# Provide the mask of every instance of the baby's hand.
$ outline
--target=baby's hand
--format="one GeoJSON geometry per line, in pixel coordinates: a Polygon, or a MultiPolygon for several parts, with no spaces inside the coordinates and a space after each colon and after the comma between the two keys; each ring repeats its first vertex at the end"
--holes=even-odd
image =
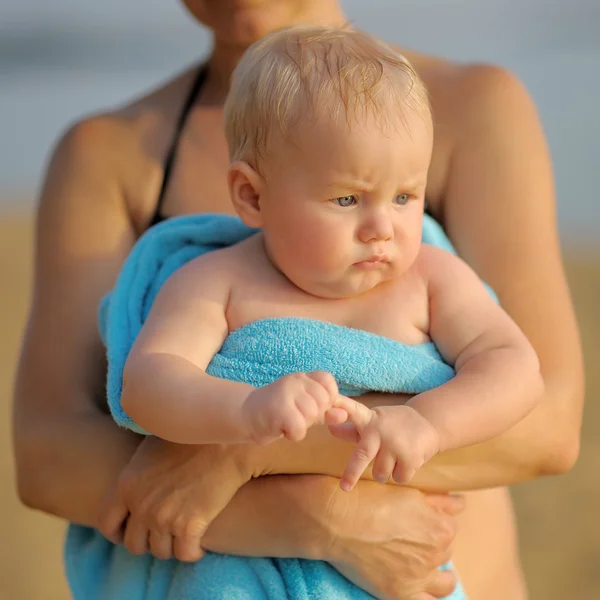
{"type": "Polygon", "coordinates": [[[347,420],[348,414],[346,410],[338,407],[342,401],[353,407],[354,401],[339,395],[336,381],[330,373],[319,371],[308,373],[294,373],[283,377],[269,385],[257,389],[250,394],[243,405],[243,410],[249,425],[249,436],[252,441],[262,444],[267,444],[283,436],[292,441],[301,441],[305,436],[309,427],[317,423],[340,424],[347,420]]]}
{"type": "Polygon", "coordinates": [[[343,489],[349,491],[354,487],[369,464],[375,459],[372,470],[374,478],[381,483],[386,483],[391,477],[398,483],[408,483],[418,469],[439,451],[439,435],[435,427],[413,408],[409,406],[382,406],[372,410],[356,402],[357,408],[345,404],[350,421],[346,423],[329,425],[331,433],[337,437],[357,445],[347,465],[340,484],[343,489]]]}

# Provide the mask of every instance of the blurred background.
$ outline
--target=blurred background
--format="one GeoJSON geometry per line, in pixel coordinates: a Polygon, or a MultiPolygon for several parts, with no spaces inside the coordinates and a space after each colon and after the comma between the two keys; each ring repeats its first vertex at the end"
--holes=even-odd
{"type": "MultiPolygon", "coordinates": [[[[524,484],[515,489],[522,553],[532,600],[600,599],[600,519],[596,513],[600,500],[600,406],[594,403],[600,390],[600,201],[596,187],[600,155],[600,0],[346,0],[343,4],[355,24],[397,44],[459,60],[497,63],[511,69],[525,82],[538,105],[554,158],[562,246],[585,348],[587,373],[587,399],[581,460],[570,475],[524,484]]],[[[176,0],[105,0],[91,3],[78,0],[0,0],[0,282],[0,462],[0,600],[56,600],[69,598],[62,571],[62,523],[20,507],[14,491],[9,427],[12,379],[30,291],[32,242],[32,215],[47,156],[58,135],[70,123],[87,113],[124,103],[205,54],[209,40],[206,32],[193,23],[176,0]]]]}

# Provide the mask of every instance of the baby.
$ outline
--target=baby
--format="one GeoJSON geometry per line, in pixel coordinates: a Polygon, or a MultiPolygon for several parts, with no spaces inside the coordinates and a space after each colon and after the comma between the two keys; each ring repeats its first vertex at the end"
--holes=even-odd
{"type": "Polygon", "coordinates": [[[376,40],[353,30],[298,27],[273,33],[248,49],[235,71],[225,110],[226,133],[232,162],[228,174],[229,195],[238,214],[247,225],[262,230],[239,244],[195,258],[169,278],[160,291],[126,363],[121,406],[144,430],[170,441],[193,444],[254,442],[264,444],[283,436],[293,441],[302,440],[310,426],[326,422],[332,434],[357,445],[340,484],[349,491],[372,461],[381,481],[407,482],[435,453],[480,442],[499,435],[527,415],[540,397],[542,384],[537,357],[521,330],[492,299],[475,273],[456,256],[421,242],[425,192],[433,142],[432,117],[424,85],[403,57],[376,40]],[[288,317],[305,318],[363,330],[412,346],[433,341],[446,362],[454,366],[457,375],[446,384],[415,396],[403,406],[383,406],[372,410],[340,394],[333,376],[325,372],[293,373],[261,388],[208,376],[205,370],[229,333],[257,320],[288,317]]]}

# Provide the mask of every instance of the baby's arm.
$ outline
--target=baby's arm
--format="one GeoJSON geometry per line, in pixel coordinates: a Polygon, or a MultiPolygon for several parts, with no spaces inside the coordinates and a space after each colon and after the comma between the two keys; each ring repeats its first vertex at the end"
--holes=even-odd
{"type": "Polygon", "coordinates": [[[529,413],[542,393],[542,382],[537,356],[523,333],[504,311],[494,302],[475,273],[461,260],[437,248],[424,246],[419,267],[427,284],[430,310],[430,336],[447,362],[454,365],[458,375],[446,384],[415,396],[403,406],[382,406],[370,410],[362,406],[346,406],[351,422],[329,427],[335,436],[357,445],[341,479],[342,489],[352,489],[370,462],[374,460],[373,472],[378,474],[378,480],[384,483],[391,477],[398,483],[408,483],[421,466],[439,452],[470,445],[490,439],[504,432],[529,413]]]}
{"type": "Polygon", "coordinates": [[[222,251],[193,260],[175,272],[163,285],[156,298],[146,321],[131,350],[124,369],[121,403],[124,410],[142,429],[161,438],[178,443],[201,443],[242,441],[246,436],[241,410],[242,404],[254,388],[246,384],[218,379],[207,375],[205,371],[211,359],[218,351],[228,333],[226,312],[232,279],[228,258],[222,251]]]}
{"type": "Polygon", "coordinates": [[[219,350],[228,333],[227,307],[236,271],[231,251],[226,250],[194,260],[173,274],[163,286],[125,364],[121,402],[124,411],[145,431],[172,442],[190,444],[270,442],[282,436],[297,442],[304,438],[308,427],[318,422],[338,423],[347,419],[347,413],[336,405],[353,401],[339,397],[336,382],[329,373],[294,373],[281,378],[270,385],[256,389],[250,385],[213,377],[205,372],[212,358],[219,350]]]}
{"type": "Polygon", "coordinates": [[[543,386],[537,355],[524,334],[509,316],[491,297],[474,271],[460,259],[435,247],[424,245],[420,261],[428,286],[430,313],[430,335],[444,359],[455,367],[456,377],[439,387],[416,396],[407,403],[432,424],[439,434],[440,452],[485,441],[503,433],[527,415],[541,397],[543,386]]]}

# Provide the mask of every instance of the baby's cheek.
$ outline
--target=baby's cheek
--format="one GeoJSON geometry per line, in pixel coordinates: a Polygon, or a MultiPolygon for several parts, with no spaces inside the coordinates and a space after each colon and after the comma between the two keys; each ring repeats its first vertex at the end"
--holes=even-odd
{"type": "Polygon", "coordinates": [[[323,233],[322,235],[314,236],[310,242],[303,257],[298,258],[304,261],[308,266],[314,269],[329,271],[338,269],[344,262],[346,254],[343,243],[330,233],[323,233]]]}

